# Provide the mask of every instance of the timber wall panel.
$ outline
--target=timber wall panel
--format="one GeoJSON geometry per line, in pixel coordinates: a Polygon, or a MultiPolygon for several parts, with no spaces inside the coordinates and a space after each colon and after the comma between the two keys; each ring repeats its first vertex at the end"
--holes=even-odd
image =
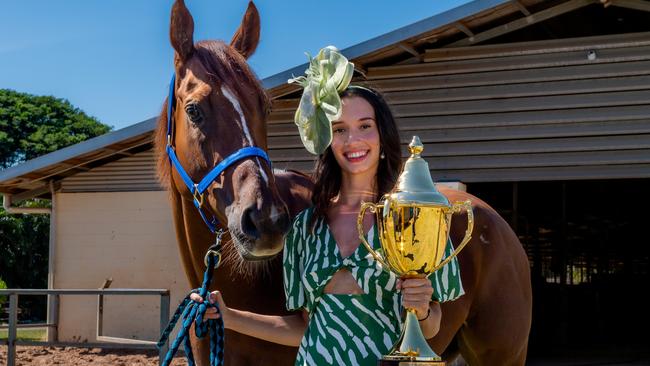
{"type": "Polygon", "coordinates": [[[158,191],[162,189],[158,183],[155,170],[156,164],[153,150],[147,150],[100,166],[92,169],[86,172],[82,172],[63,179],[61,189],[62,192],[113,192],[146,191],[158,191]]]}

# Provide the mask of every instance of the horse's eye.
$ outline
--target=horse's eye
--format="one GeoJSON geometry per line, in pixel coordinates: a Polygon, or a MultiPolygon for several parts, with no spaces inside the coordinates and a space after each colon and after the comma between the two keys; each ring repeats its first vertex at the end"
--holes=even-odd
{"type": "Polygon", "coordinates": [[[202,121],[202,113],[199,107],[196,103],[191,103],[186,105],[185,110],[187,115],[191,122],[198,124],[202,121]]]}

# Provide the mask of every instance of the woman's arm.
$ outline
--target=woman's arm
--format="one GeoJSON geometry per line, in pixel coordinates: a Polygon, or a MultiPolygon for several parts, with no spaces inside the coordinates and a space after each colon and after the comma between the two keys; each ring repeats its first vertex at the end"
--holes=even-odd
{"type": "MultiPolygon", "coordinates": [[[[228,329],[247,335],[283,345],[298,347],[306,329],[308,321],[307,313],[303,310],[302,314],[284,316],[266,315],[233,309],[228,308],[222,298],[221,294],[217,291],[210,293],[210,303],[218,302],[221,311],[223,315],[224,326],[228,329]]],[[[220,317],[216,312],[216,308],[208,308],[203,319],[216,319],[220,317]]],[[[197,294],[192,294],[191,299],[202,303],[202,298],[197,294]]]]}

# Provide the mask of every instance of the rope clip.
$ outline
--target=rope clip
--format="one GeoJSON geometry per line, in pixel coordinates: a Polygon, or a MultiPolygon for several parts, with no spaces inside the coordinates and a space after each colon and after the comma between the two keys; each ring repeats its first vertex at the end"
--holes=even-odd
{"type": "Polygon", "coordinates": [[[221,260],[221,243],[222,237],[225,232],[222,228],[217,233],[216,239],[214,244],[208,249],[204,258],[204,263],[207,268],[209,264],[209,258],[211,255],[215,257],[214,269],[217,269],[219,267],[221,260]]]}

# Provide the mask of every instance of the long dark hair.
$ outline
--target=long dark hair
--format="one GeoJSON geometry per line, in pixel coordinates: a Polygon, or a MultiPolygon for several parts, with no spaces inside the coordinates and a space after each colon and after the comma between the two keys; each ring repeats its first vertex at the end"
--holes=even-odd
{"type": "MultiPolygon", "coordinates": [[[[361,97],[370,104],[374,110],[380,141],[380,146],[385,158],[379,160],[374,188],[376,193],[375,202],[379,200],[384,194],[389,192],[395,185],[401,169],[401,156],[399,132],[392,113],[388,105],[379,92],[364,87],[350,86],[340,94],[341,98],[350,97],[361,97]]],[[[330,146],[318,157],[313,175],[313,179],[315,183],[312,196],[312,202],[315,208],[310,223],[312,229],[319,218],[325,217],[331,204],[331,200],[338,195],[341,187],[342,179],[341,169],[336,160],[330,146]]]]}

